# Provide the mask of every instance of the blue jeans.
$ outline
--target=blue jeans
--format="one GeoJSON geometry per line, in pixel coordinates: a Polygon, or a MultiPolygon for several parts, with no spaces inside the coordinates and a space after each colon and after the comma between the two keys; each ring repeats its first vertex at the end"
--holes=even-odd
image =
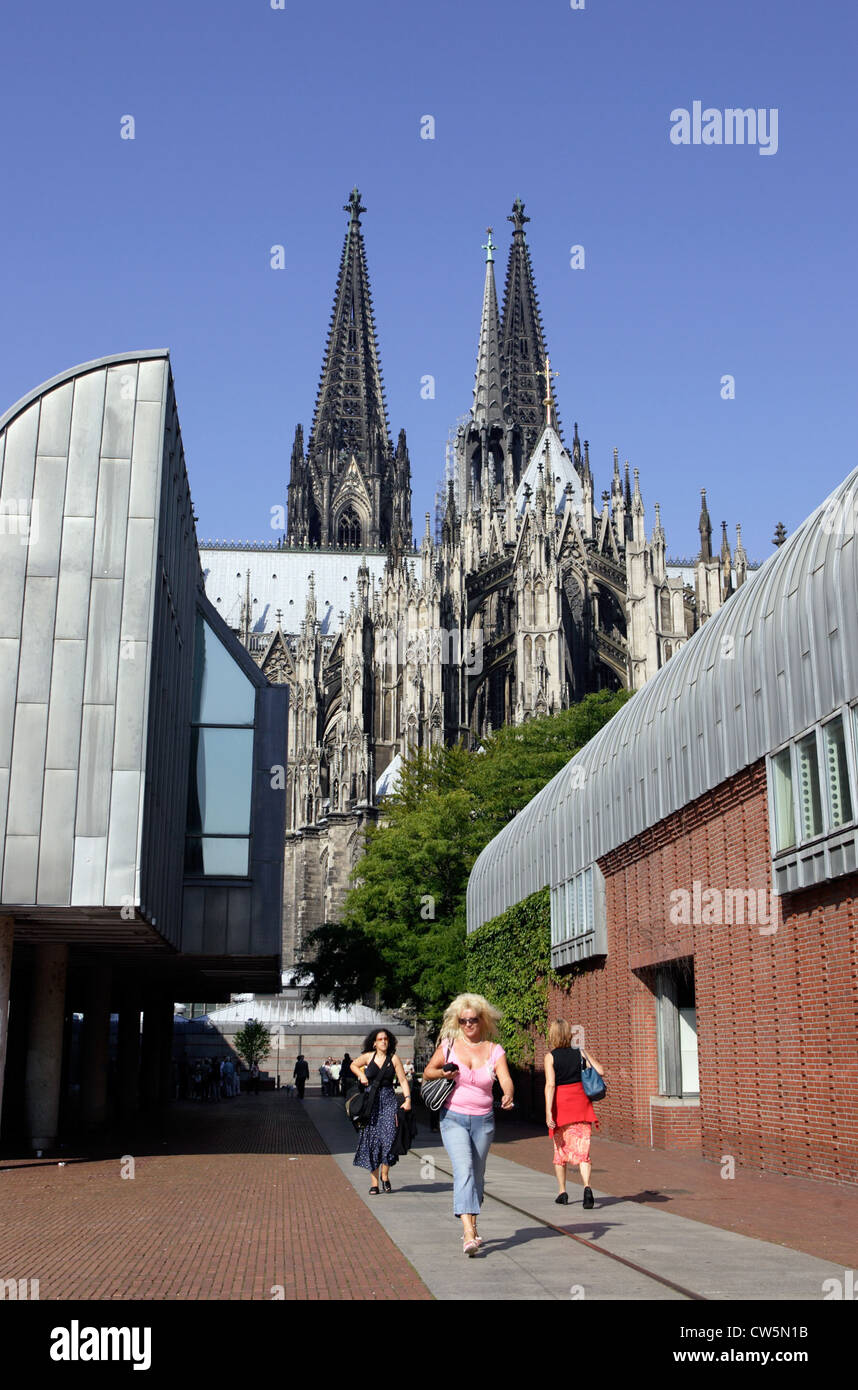
{"type": "Polygon", "coordinates": [[[442,1140],[453,1165],[454,1189],[453,1199],[454,1215],[478,1214],[483,1200],[485,1166],[495,1127],[493,1111],[483,1115],[468,1115],[448,1110],[442,1113],[440,1124],[442,1140]]]}

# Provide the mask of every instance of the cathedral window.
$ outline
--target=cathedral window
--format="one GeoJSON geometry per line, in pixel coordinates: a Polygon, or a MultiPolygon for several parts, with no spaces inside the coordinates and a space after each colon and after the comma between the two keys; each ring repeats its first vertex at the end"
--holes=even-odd
{"type": "Polygon", "coordinates": [[[347,508],[340,517],[337,532],[337,542],[340,547],[347,548],[359,548],[362,542],[362,530],[360,521],[353,508],[347,508]]]}

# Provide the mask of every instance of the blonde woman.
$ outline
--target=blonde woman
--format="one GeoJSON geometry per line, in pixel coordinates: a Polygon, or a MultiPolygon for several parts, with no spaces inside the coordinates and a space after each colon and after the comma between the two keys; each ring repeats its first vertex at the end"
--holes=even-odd
{"type": "Polygon", "coordinates": [[[553,1164],[558,1186],[557,1204],[565,1205],[568,1201],[566,1190],[567,1165],[578,1166],[584,1186],[583,1207],[588,1210],[594,1207],[593,1193],[589,1185],[591,1172],[590,1155],[590,1139],[592,1124],[596,1119],[595,1110],[581,1083],[582,1065],[590,1065],[603,1077],[603,1067],[589,1052],[572,1046],[570,1025],[561,1019],[551,1023],[548,1035],[548,1050],[544,1059],[546,1123],[554,1146],[553,1164]]]}
{"type": "Polygon", "coordinates": [[[460,1217],[463,1227],[463,1252],[469,1256],[475,1255],[482,1242],[477,1230],[477,1220],[483,1200],[485,1164],[494,1133],[493,1084],[498,1079],[503,1092],[502,1108],[513,1108],[513,1084],[503,1048],[494,1041],[500,1014],[482,996],[468,993],[459,995],[446,1010],[439,1036],[439,1044],[423,1073],[427,1081],[450,1075],[455,1080],[455,1087],[441,1112],[441,1137],[453,1165],[454,1188],[453,1201],[455,1215],[460,1217]]]}

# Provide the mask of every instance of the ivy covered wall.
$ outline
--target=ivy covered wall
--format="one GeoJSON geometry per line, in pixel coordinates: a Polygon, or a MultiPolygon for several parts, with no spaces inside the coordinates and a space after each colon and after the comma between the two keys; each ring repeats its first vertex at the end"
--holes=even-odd
{"type": "Polygon", "coordinates": [[[484,996],[501,1011],[500,1040],[511,1064],[517,1067],[527,1067],[535,1058],[531,1028],[544,1037],[548,1026],[548,988],[550,983],[562,983],[550,965],[550,916],[549,891],[547,886],[483,925],[466,938],[466,964],[468,989],[484,996]]]}

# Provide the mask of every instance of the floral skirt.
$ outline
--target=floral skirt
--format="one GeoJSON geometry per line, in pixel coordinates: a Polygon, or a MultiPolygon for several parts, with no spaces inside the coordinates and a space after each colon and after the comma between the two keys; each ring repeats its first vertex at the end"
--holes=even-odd
{"type": "Polygon", "coordinates": [[[564,1125],[555,1129],[553,1135],[554,1150],[553,1163],[556,1167],[568,1164],[575,1166],[589,1161],[591,1126],[590,1122],[576,1122],[564,1125]]]}
{"type": "Polygon", "coordinates": [[[370,1122],[361,1132],[353,1164],[371,1171],[378,1169],[380,1165],[394,1165],[398,1156],[392,1153],[397,1127],[398,1100],[392,1087],[384,1086],[377,1093],[370,1122]]]}

